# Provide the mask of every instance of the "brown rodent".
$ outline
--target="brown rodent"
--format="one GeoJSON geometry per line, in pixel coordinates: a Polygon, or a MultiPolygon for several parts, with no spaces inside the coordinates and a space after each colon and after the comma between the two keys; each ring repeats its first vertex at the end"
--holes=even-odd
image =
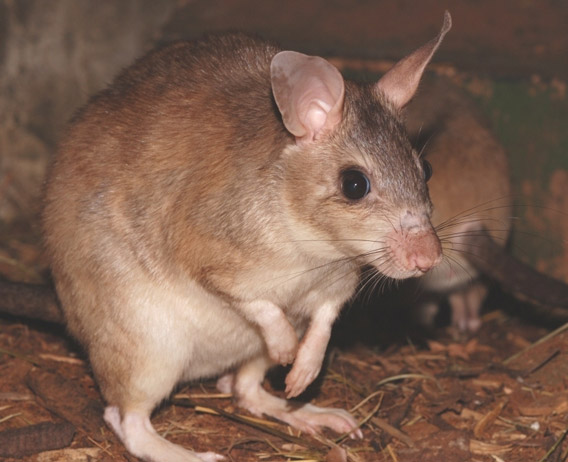
{"type": "Polygon", "coordinates": [[[356,422],[346,411],[291,404],[268,394],[261,386],[267,368],[278,363],[294,363],[286,379],[288,398],[298,395],[318,375],[333,323],[342,305],[355,292],[361,265],[369,265],[392,279],[412,277],[426,272],[441,260],[441,245],[430,223],[431,208],[423,164],[409,142],[399,115],[416,90],[423,70],[451,25],[447,12],[440,35],[401,61],[373,86],[344,81],[337,69],[323,59],[285,51],[263,41],[240,35],[211,37],[197,42],[180,42],[150,53],[120,75],[109,88],[95,96],[73,119],[62,142],[47,183],[44,219],[45,240],[56,288],[70,332],[84,345],[107,406],[104,418],[133,455],[152,462],[219,460],[217,453],[194,453],[166,441],[151,428],[150,413],[182,381],[221,376],[220,387],[232,391],[239,405],[258,415],[267,414],[309,433],[324,427],[361,436],[356,422]]]}
{"type": "Polygon", "coordinates": [[[440,76],[428,75],[422,80],[420,89],[404,110],[405,124],[416,148],[433,168],[432,178],[428,181],[430,196],[434,205],[432,222],[441,241],[444,255],[443,262],[411,285],[419,285],[419,290],[409,292],[422,294],[417,313],[426,323],[430,323],[441,299],[447,298],[451,308],[452,326],[459,332],[476,331],[480,325],[480,310],[487,293],[486,280],[498,281],[502,289],[519,299],[534,304],[540,313],[558,319],[566,319],[568,304],[568,287],[564,283],[542,275],[508,253],[505,247],[510,233],[513,214],[511,187],[507,154],[491,130],[486,120],[470,97],[448,79],[440,76]]]}
{"type": "MultiPolygon", "coordinates": [[[[501,288],[522,300],[529,301],[542,313],[558,319],[567,319],[568,290],[565,284],[543,276],[511,256],[504,248],[511,224],[510,185],[505,151],[495,138],[477,107],[465,93],[446,78],[430,74],[422,79],[418,93],[404,109],[405,124],[419,153],[434,166],[434,174],[428,183],[434,205],[433,222],[441,239],[445,259],[443,263],[413,283],[421,286],[418,291],[404,287],[410,298],[407,302],[415,306],[418,301],[417,313],[425,323],[429,324],[438,307],[439,300],[448,297],[453,309],[452,323],[458,331],[473,331],[480,325],[479,310],[486,291],[478,273],[500,283],[501,288]],[[478,227],[491,230],[488,234],[478,227]],[[422,294],[417,301],[415,293],[422,294]]],[[[52,289],[46,286],[0,282],[0,311],[42,320],[62,322],[62,316],[52,289]]],[[[379,299],[380,304],[386,301],[379,299]]]]}
{"type": "MultiPolygon", "coordinates": [[[[432,222],[442,243],[445,261],[418,282],[421,291],[447,296],[452,312],[452,325],[460,331],[476,331],[480,325],[479,311],[486,294],[486,288],[478,277],[478,270],[471,264],[467,243],[470,236],[478,235],[480,230],[485,228],[496,243],[504,247],[510,233],[512,217],[511,202],[512,198],[507,155],[475,105],[462,90],[443,77],[427,75],[415,97],[404,110],[405,124],[421,155],[432,165],[433,173],[428,185],[434,207],[432,222]]],[[[421,307],[422,315],[428,317],[436,312],[437,302],[434,296],[421,307]]]]}

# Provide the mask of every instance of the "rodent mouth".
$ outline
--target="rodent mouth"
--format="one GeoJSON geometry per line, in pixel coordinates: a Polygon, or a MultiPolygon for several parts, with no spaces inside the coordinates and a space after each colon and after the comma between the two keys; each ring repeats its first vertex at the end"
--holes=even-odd
{"type": "Polygon", "coordinates": [[[387,268],[383,267],[376,268],[379,272],[388,277],[392,279],[398,280],[402,280],[412,278],[422,277],[425,273],[422,271],[417,269],[413,270],[405,270],[404,268],[397,266],[393,265],[387,268]]]}
{"type": "Polygon", "coordinates": [[[441,245],[439,239],[432,227],[424,227],[413,231],[403,230],[394,230],[387,236],[385,248],[386,255],[374,264],[378,271],[387,276],[394,279],[403,279],[422,276],[440,263],[443,259],[441,245]]]}

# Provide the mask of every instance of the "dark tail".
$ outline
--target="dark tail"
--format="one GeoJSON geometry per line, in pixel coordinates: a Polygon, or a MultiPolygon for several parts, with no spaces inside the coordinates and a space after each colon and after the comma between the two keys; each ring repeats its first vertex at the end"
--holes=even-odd
{"type": "Polygon", "coordinates": [[[492,239],[486,230],[482,229],[478,232],[471,233],[467,240],[465,252],[470,262],[485,275],[499,283],[504,291],[508,292],[518,299],[543,308],[550,314],[565,318],[568,314],[568,285],[558,280],[549,277],[535,270],[531,267],[512,256],[492,239]]]}
{"type": "Polygon", "coordinates": [[[50,285],[44,285],[12,282],[0,280],[0,313],[37,320],[59,323],[63,323],[63,315],[60,308],[55,291],[50,285]]]}

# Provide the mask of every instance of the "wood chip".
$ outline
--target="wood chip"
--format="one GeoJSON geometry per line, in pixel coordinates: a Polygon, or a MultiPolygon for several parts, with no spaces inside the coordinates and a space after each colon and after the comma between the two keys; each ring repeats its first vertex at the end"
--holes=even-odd
{"type": "Polygon", "coordinates": [[[472,384],[477,387],[484,388],[493,390],[500,389],[504,383],[500,380],[480,379],[479,379],[472,379],[472,384]]]}
{"type": "Polygon", "coordinates": [[[100,428],[105,425],[102,417],[103,413],[102,402],[88,397],[82,387],[75,381],[71,381],[56,373],[35,369],[28,374],[26,381],[29,387],[36,395],[40,404],[48,410],[75,425],[77,429],[92,435],[100,435],[100,428]]]}
{"type": "Polygon", "coordinates": [[[469,449],[471,453],[478,455],[499,455],[504,454],[511,451],[512,445],[507,445],[488,443],[471,439],[469,445],[469,449]]]}
{"type": "Polygon", "coordinates": [[[499,416],[507,403],[508,402],[504,401],[497,404],[489,413],[485,414],[483,418],[475,425],[474,430],[474,434],[476,438],[480,438],[486,433],[488,429],[495,421],[499,416]]]}
{"type": "Polygon", "coordinates": [[[14,457],[19,458],[45,451],[63,448],[70,444],[75,433],[75,427],[68,422],[60,423],[45,422],[38,424],[25,427],[6,430],[0,433],[0,456],[5,457],[14,457]]]}
{"type": "Polygon", "coordinates": [[[69,449],[50,451],[37,455],[37,462],[59,462],[63,461],[68,462],[90,462],[96,460],[101,460],[99,456],[100,456],[101,449],[97,448],[83,448],[79,449],[69,449]]]}
{"type": "Polygon", "coordinates": [[[525,416],[536,417],[545,416],[549,416],[554,414],[561,415],[568,413],[568,394],[563,393],[555,396],[541,396],[532,403],[527,405],[518,405],[518,409],[521,414],[525,416]]]}
{"type": "MultiPolygon", "coordinates": [[[[0,393],[0,401],[26,401],[34,399],[33,395],[29,393],[28,393],[6,392],[2,393],[0,393]]],[[[0,410],[2,409],[1,407],[0,410]]]]}

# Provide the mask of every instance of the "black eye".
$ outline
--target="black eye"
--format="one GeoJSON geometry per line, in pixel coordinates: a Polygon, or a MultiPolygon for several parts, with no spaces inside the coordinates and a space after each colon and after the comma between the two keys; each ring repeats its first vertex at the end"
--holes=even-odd
{"type": "Polygon", "coordinates": [[[431,163],[425,159],[422,160],[422,161],[424,176],[425,181],[428,182],[430,178],[431,178],[433,173],[433,169],[431,163]]]}
{"type": "Polygon", "coordinates": [[[342,191],[345,197],[351,200],[359,200],[366,196],[370,191],[370,183],[368,178],[361,172],[357,170],[347,170],[342,173],[342,191]]]}

